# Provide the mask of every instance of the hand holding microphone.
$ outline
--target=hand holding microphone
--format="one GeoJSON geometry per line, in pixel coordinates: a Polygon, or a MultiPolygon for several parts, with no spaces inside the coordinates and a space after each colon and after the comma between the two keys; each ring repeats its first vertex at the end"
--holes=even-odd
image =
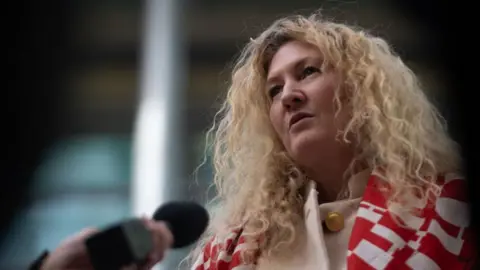
{"type": "Polygon", "coordinates": [[[153,214],[153,220],[145,219],[133,219],[122,222],[101,231],[90,229],[85,230],[67,239],[53,252],[47,257],[40,270],[81,270],[111,270],[130,269],[129,266],[134,266],[134,269],[149,269],[163,259],[166,250],[170,248],[180,248],[191,244],[197,240],[205,229],[208,223],[208,213],[203,207],[195,203],[181,202],[172,202],[161,207],[153,214]]]}
{"type": "MultiPolygon", "coordinates": [[[[41,270],[66,270],[64,269],[79,270],[91,270],[95,269],[91,261],[85,242],[85,241],[90,238],[102,232],[92,228],[88,228],[68,238],[59,245],[55,251],[50,254],[41,268],[41,270]]],[[[173,241],[173,237],[164,222],[157,222],[150,220],[144,220],[144,221],[151,232],[155,240],[154,250],[149,255],[149,257],[142,266],[136,268],[140,270],[149,269],[163,258],[165,251],[170,248],[173,241]]],[[[118,269],[130,269],[126,266],[118,269]]],[[[133,262],[130,266],[134,266],[133,262]]]]}

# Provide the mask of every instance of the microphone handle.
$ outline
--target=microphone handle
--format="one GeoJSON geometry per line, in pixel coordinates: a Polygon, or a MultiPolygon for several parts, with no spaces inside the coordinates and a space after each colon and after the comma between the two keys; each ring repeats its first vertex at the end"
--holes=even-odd
{"type": "Polygon", "coordinates": [[[124,266],[134,263],[141,263],[145,261],[149,253],[153,250],[154,246],[152,233],[147,229],[142,220],[138,219],[131,219],[108,228],[88,238],[85,243],[92,265],[95,270],[117,270],[124,266]]]}

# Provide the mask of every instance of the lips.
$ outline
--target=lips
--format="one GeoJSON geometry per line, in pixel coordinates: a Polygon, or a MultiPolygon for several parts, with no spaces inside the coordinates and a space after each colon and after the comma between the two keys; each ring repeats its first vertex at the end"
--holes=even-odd
{"type": "Polygon", "coordinates": [[[298,112],[300,113],[295,113],[290,119],[289,124],[289,128],[290,128],[296,123],[305,118],[308,118],[314,116],[311,114],[306,113],[302,112],[298,112]]]}

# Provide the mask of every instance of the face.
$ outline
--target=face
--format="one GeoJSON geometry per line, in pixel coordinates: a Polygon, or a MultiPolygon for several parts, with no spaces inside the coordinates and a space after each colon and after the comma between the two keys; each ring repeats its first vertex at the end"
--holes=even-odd
{"type": "Polygon", "coordinates": [[[337,132],[348,120],[346,109],[342,109],[336,118],[336,112],[334,100],[334,95],[339,85],[339,77],[331,70],[322,70],[323,59],[321,54],[316,47],[296,41],[292,41],[280,47],[272,59],[267,76],[266,90],[268,95],[271,99],[270,116],[271,123],[282,142],[286,150],[295,162],[301,167],[318,166],[317,159],[327,160],[334,157],[335,153],[339,153],[345,146],[336,139],[337,132]]]}

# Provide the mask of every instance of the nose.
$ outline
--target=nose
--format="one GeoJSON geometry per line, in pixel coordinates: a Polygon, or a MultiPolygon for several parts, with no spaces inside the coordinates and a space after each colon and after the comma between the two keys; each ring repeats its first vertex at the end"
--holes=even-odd
{"type": "Polygon", "coordinates": [[[307,97],[303,91],[299,89],[295,88],[290,88],[292,89],[285,89],[283,90],[281,99],[283,106],[289,110],[294,110],[299,108],[299,107],[303,106],[307,99],[307,97]]]}

